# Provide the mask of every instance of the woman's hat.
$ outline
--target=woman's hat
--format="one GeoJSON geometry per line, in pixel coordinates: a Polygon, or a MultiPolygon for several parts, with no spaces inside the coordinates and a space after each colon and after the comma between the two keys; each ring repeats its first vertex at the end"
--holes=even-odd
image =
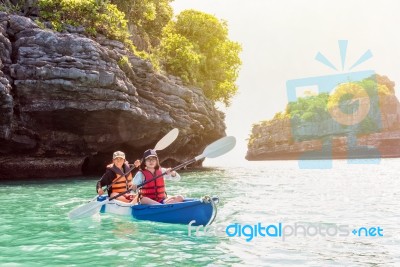
{"type": "Polygon", "coordinates": [[[113,159],[115,159],[119,157],[120,158],[125,159],[125,153],[121,151],[117,151],[113,153],[113,159]]]}

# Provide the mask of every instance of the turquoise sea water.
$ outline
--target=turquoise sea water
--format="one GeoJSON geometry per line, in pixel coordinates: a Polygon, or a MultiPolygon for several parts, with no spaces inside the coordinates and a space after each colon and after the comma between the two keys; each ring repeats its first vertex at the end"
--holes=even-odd
{"type": "Polygon", "coordinates": [[[332,170],[303,170],[298,168],[296,161],[282,161],[246,163],[242,166],[210,168],[203,171],[182,173],[181,181],[167,183],[169,194],[181,194],[192,197],[207,195],[218,195],[220,199],[218,214],[214,226],[223,228],[233,223],[273,225],[302,225],[345,226],[349,229],[380,227],[383,231],[383,236],[358,236],[351,233],[347,236],[304,236],[301,231],[295,236],[287,237],[285,241],[280,237],[254,237],[249,243],[244,236],[229,237],[221,231],[218,236],[206,236],[200,231],[197,237],[194,230],[189,237],[188,227],[183,225],[173,225],[141,221],[105,214],[74,221],[68,220],[67,213],[73,208],[88,201],[95,196],[95,177],[38,181],[2,182],[0,186],[0,266],[400,266],[400,159],[385,159],[378,165],[348,165],[346,161],[335,161],[332,170]]]}

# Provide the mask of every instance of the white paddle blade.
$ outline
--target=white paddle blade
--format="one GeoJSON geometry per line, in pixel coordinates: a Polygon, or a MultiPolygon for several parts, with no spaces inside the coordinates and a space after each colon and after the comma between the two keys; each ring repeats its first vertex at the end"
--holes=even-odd
{"type": "Polygon", "coordinates": [[[171,143],[175,141],[179,133],[179,130],[176,128],[174,128],[167,134],[158,142],[153,150],[162,150],[169,146],[171,143]]]}
{"type": "Polygon", "coordinates": [[[106,204],[106,203],[108,200],[104,201],[102,201],[100,202],[96,201],[87,203],[76,208],[69,212],[68,217],[73,220],[78,219],[79,219],[91,216],[99,212],[102,205],[106,204]]]}
{"type": "Polygon", "coordinates": [[[224,154],[228,152],[234,148],[236,144],[236,138],[232,136],[228,136],[220,139],[214,142],[206,147],[202,154],[203,157],[211,158],[215,158],[224,154]]]}

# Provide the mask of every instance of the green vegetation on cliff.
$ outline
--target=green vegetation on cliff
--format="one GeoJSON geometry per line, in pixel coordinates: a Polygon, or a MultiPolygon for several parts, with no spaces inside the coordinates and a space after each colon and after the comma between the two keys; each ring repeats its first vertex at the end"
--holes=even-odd
{"type": "Polygon", "coordinates": [[[227,24],[211,15],[201,12],[193,10],[187,10],[180,13],[177,17],[176,21],[172,21],[164,28],[163,35],[159,51],[160,58],[167,71],[182,78],[186,82],[203,88],[205,94],[210,100],[221,101],[228,105],[231,97],[236,93],[237,89],[235,82],[238,75],[238,70],[241,63],[239,56],[242,47],[237,43],[229,40],[227,24]]]}
{"type": "MultiPolygon", "coordinates": [[[[180,77],[185,84],[202,88],[207,98],[213,101],[221,101],[227,106],[237,91],[236,81],[241,63],[239,56],[241,45],[228,39],[228,28],[226,23],[209,14],[193,10],[182,11],[174,20],[170,0],[37,0],[30,2],[29,8],[38,8],[38,25],[45,26],[48,21],[54,30],[61,31],[67,30],[71,26],[78,27],[83,26],[86,35],[93,37],[102,34],[108,38],[123,42],[127,48],[137,55],[152,62],[155,68],[170,74],[180,77]]],[[[9,1],[1,1],[0,9],[14,13],[27,8],[24,1],[17,1],[15,6],[9,1]]]]}
{"type": "Polygon", "coordinates": [[[173,10],[169,3],[173,0],[111,0],[111,2],[117,6],[119,10],[125,13],[130,25],[136,28],[133,33],[139,35],[144,42],[143,47],[146,51],[151,51],[153,47],[158,47],[161,37],[163,29],[172,18],[173,16],[173,10]]]}
{"type": "Polygon", "coordinates": [[[110,38],[124,42],[128,40],[129,36],[127,21],[124,13],[118,10],[117,6],[106,1],[88,0],[39,0],[38,3],[40,10],[40,16],[42,20],[51,22],[54,29],[58,31],[63,31],[67,25],[76,26],[83,26],[87,34],[94,36],[100,33],[110,38]]]}

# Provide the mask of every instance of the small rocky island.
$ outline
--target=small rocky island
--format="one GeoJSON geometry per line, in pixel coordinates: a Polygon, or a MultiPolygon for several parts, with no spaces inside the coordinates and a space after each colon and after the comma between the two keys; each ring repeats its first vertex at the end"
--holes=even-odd
{"type": "Polygon", "coordinates": [[[359,110],[370,110],[369,114],[359,123],[355,117],[360,114],[357,112],[346,114],[350,121],[347,125],[337,122],[327,110],[329,95],[311,96],[303,98],[298,103],[289,103],[285,112],[277,113],[273,119],[261,122],[254,125],[249,139],[246,160],[253,160],[322,159],[362,158],[389,157],[400,157],[400,104],[394,93],[394,83],[385,76],[377,76],[372,80],[362,82],[366,84],[376,84],[380,91],[376,98],[374,111],[369,98],[355,98],[350,103],[356,103],[359,110]],[[296,105],[299,106],[302,105],[300,109],[295,110],[296,105]]]}
{"type": "Polygon", "coordinates": [[[95,39],[86,37],[78,32],[60,33],[39,26],[29,18],[0,12],[0,179],[75,176],[103,172],[106,165],[110,162],[113,150],[123,150],[131,162],[140,157],[145,149],[152,148],[160,138],[173,128],[181,130],[178,139],[167,149],[159,153],[162,161],[169,166],[188,160],[201,153],[206,145],[225,135],[224,114],[214,108],[213,102],[207,99],[200,89],[186,86],[176,77],[157,73],[149,62],[138,57],[126,49],[121,42],[99,36],[95,39]],[[126,58],[128,62],[121,61],[126,58]]]}

